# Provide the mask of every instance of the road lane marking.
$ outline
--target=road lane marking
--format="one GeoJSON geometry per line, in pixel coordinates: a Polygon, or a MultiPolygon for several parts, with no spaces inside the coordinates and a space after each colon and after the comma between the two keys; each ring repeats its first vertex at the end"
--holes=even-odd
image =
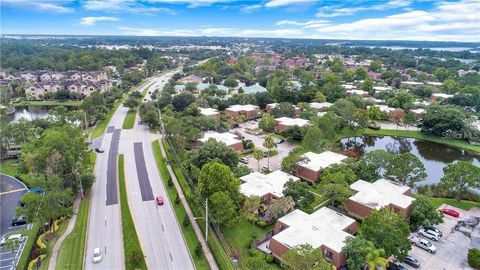
{"type": "Polygon", "coordinates": [[[20,188],[22,189],[18,189],[2,192],[0,192],[0,195],[4,195],[17,192],[22,191],[27,189],[25,188],[20,188]]]}

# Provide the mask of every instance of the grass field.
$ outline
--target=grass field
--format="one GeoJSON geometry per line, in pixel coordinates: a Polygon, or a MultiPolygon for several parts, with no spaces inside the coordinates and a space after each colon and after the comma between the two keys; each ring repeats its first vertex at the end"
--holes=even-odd
{"type": "Polygon", "coordinates": [[[127,113],[126,117],[125,115],[124,121],[122,127],[124,129],[132,129],[134,126],[136,116],[137,112],[136,110],[129,110],[127,113]]]}
{"type": "Polygon", "coordinates": [[[427,197],[435,206],[437,209],[443,203],[466,210],[470,210],[473,206],[474,207],[480,208],[480,202],[467,201],[465,200],[457,201],[456,199],[450,198],[445,198],[427,197]]]}
{"type": "Polygon", "coordinates": [[[17,107],[18,106],[80,106],[82,102],[83,101],[70,101],[72,100],[64,101],[57,101],[54,100],[50,101],[22,101],[15,103],[13,103],[13,106],[17,107]]]}
{"type": "Polygon", "coordinates": [[[17,269],[25,269],[27,266],[29,262],[29,256],[32,249],[36,240],[36,235],[37,235],[40,228],[40,225],[38,221],[35,221],[31,229],[29,230],[25,230],[21,231],[21,235],[28,236],[28,238],[23,251],[18,262],[16,270],[17,269]]]}
{"type": "Polygon", "coordinates": [[[87,195],[83,201],[81,201],[77,214],[76,221],[74,227],[72,231],[64,240],[59,251],[57,259],[57,265],[56,269],[62,269],[79,270],[83,269],[83,263],[85,251],[86,236],[86,232],[88,224],[88,217],[90,201],[90,195],[87,195]]]}
{"type": "Polygon", "coordinates": [[[114,106],[110,109],[106,115],[104,120],[96,124],[91,136],[93,139],[97,138],[103,135],[114,113],[118,107],[122,104],[123,100],[123,98],[118,100],[114,103],[114,106]]]}
{"type": "Polygon", "coordinates": [[[18,175],[17,174],[17,170],[18,164],[14,162],[17,160],[13,159],[9,159],[9,160],[2,161],[0,164],[0,173],[6,174],[12,176],[18,175]]]}
{"type": "Polygon", "coordinates": [[[122,153],[118,158],[118,177],[119,181],[120,201],[122,224],[123,239],[125,262],[125,267],[127,270],[140,269],[147,269],[146,263],[144,258],[144,254],[142,250],[134,224],[130,209],[128,203],[125,180],[125,169],[124,156],[122,153]],[[133,263],[131,258],[137,254],[143,258],[140,259],[138,264],[133,263]]]}
{"type": "MultiPolygon", "coordinates": [[[[174,209],[176,217],[179,223],[182,224],[183,218],[186,214],[185,209],[181,203],[177,204],[175,203],[175,199],[178,193],[176,191],[174,186],[168,186],[169,173],[165,161],[161,152],[160,146],[158,141],[154,141],[152,144],[157,167],[168,193],[168,197],[174,209]]],[[[210,269],[208,262],[203,254],[201,257],[196,257],[194,251],[199,242],[191,225],[187,227],[181,225],[181,229],[187,243],[188,248],[194,260],[195,265],[196,269],[200,270],[205,269],[210,269]]]]}

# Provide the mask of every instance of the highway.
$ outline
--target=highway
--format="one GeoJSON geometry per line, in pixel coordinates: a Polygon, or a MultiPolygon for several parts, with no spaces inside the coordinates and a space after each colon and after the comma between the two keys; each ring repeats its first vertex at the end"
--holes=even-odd
{"type": "MultiPolygon", "coordinates": [[[[125,172],[128,201],[142,249],[145,255],[148,269],[194,269],[192,261],[178,223],[175,216],[156,166],[152,148],[152,141],[156,139],[158,135],[151,133],[147,125],[138,125],[139,118],[138,114],[133,129],[121,130],[123,121],[129,109],[121,106],[115,111],[106,133],[103,137],[101,145],[105,152],[97,155],[95,170],[96,180],[92,188],[92,197],[87,242],[85,269],[124,269],[124,259],[120,210],[118,194],[117,165],[117,154],[125,154],[125,172]],[[94,247],[101,247],[104,251],[102,263],[96,264],[92,262],[93,251],[94,247]],[[162,196],[165,202],[164,206],[157,206],[154,198],[158,196],[162,196]]],[[[137,91],[141,92],[150,84],[154,83],[149,91],[153,92],[156,87],[162,89],[164,85],[173,74],[173,71],[159,77],[149,78],[148,82],[139,87],[137,91]]]]}

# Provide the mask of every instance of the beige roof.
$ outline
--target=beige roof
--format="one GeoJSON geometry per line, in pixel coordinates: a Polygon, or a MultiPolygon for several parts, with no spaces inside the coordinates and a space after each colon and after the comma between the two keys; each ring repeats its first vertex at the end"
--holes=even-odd
{"type": "Polygon", "coordinates": [[[267,174],[263,174],[258,172],[254,172],[239,178],[246,183],[241,184],[240,188],[240,192],[246,196],[257,196],[261,197],[269,193],[279,198],[283,196],[283,192],[284,186],[290,179],[298,182],[299,178],[279,170],[277,170],[267,174]]]}
{"type": "Polygon", "coordinates": [[[218,110],[213,108],[200,108],[200,112],[201,114],[206,116],[217,115],[219,114],[218,110]]]}
{"type": "Polygon", "coordinates": [[[309,121],[301,118],[279,117],[281,118],[276,118],[275,121],[277,121],[281,124],[287,126],[297,126],[301,127],[305,126],[309,124],[309,121]]]}
{"type": "Polygon", "coordinates": [[[321,109],[322,109],[328,108],[334,104],[327,102],[317,103],[319,102],[317,102],[312,102],[311,104],[310,102],[310,107],[318,110],[321,109]]]}
{"type": "Polygon", "coordinates": [[[380,179],[372,183],[370,183],[363,180],[359,180],[349,186],[351,189],[357,191],[357,193],[349,198],[351,200],[367,206],[374,209],[379,209],[392,204],[405,209],[413,202],[414,198],[403,194],[409,189],[409,187],[384,179],[380,179]]]}
{"type": "Polygon", "coordinates": [[[255,105],[247,104],[245,105],[233,105],[227,108],[227,110],[239,112],[240,111],[248,111],[259,110],[259,107],[255,105]]]}
{"type": "Polygon", "coordinates": [[[243,142],[242,141],[238,139],[236,135],[228,132],[223,133],[219,133],[214,131],[207,131],[206,133],[205,131],[203,138],[200,139],[201,142],[205,142],[209,140],[210,139],[214,139],[218,142],[222,142],[228,146],[232,145],[243,142]]]}
{"type": "Polygon", "coordinates": [[[308,152],[303,155],[309,160],[303,161],[302,161],[298,164],[313,171],[319,171],[324,168],[331,166],[331,165],[340,163],[345,159],[349,157],[334,152],[328,151],[318,154],[312,152],[308,152]]]}
{"type": "Polygon", "coordinates": [[[341,252],[344,242],[347,237],[352,237],[352,235],[342,230],[355,223],[355,220],[342,214],[330,209],[326,207],[323,207],[310,215],[298,209],[279,219],[279,221],[289,226],[288,228],[273,236],[273,239],[287,246],[292,248],[302,244],[309,244],[314,248],[318,248],[323,245],[337,252],[341,252]]]}

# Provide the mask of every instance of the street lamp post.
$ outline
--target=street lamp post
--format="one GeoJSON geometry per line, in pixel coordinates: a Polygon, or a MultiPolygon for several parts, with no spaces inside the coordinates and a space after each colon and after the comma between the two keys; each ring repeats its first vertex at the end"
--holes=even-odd
{"type": "Polygon", "coordinates": [[[208,242],[208,199],[206,199],[206,215],[205,219],[204,217],[194,217],[195,220],[200,219],[204,219],[205,221],[205,241],[208,242]]]}

